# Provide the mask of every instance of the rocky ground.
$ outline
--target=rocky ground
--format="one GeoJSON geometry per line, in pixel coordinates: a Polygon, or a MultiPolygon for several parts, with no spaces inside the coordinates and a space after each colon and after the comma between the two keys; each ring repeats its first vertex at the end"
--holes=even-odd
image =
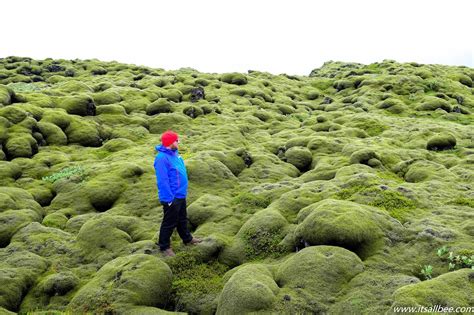
{"type": "Polygon", "coordinates": [[[474,306],[474,211],[474,72],[473,68],[386,61],[367,65],[329,61],[306,76],[276,75],[264,72],[212,74],[185,68],[174,71],[96,60],[34,60],[30,58],[9,57],[0,60],[0,313],[74,313],[163,314],[176,311],[205,314],[241,314],[247,312],[357,314],[391,313],[397,306],[474,306]],[[163,212],[158,199],[153,163],[161,133],[171,128],[180,135],[180,153],[185,161],[189,179],[188,212],[191,232],[205,241],[194,247],[183,246],[176,232],[171,239],[177,256],[165,259],[155,244],[163,212]]]}

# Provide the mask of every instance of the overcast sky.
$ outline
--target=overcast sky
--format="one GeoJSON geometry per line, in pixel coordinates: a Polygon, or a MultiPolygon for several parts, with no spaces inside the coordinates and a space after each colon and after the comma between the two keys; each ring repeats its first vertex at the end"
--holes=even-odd
{"type": "Polygon", "coordinates": [[[191,67],[203,72],[225,72],[254,70],[301,75],[307,75],[328,60],[369,63],[390,59],[399,61],[474,66],[474,47],[472,18],[473,6],[469,0],[421,0],[371,1],[357,0],[317,1],[241,0],[237,1],[215,0],[170,0],[166,1],[152,0],[113,1],[101,0],[8,0],[1,3],[1,33],[0,58],[13,55],[36,58],[93,59],[121,62],[173,70],[183,67],[191,67]]]}

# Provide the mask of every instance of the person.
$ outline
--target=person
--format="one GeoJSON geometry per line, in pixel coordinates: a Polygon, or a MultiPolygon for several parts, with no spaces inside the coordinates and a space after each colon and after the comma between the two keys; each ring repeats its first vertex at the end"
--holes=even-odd
{"type": "Polygon", "coordinates": [[[177,134],[170,129],[162,134],[161,139],[161,144],[154,148],[159,152],[155,157],[154,165],[160,202],[163,206],[164,216],[161,224],[158,245],[161,251],[167,256],[176,256],[170,245],[170,237],[176,227],[180,237],[185,245],[201,243],[203,241],[198,238],[193,237],[190,232],[187,225],[187,218],[186,201],[188,182],[187,171],[183,160],[178,151],[179,138],[177,134]]]}

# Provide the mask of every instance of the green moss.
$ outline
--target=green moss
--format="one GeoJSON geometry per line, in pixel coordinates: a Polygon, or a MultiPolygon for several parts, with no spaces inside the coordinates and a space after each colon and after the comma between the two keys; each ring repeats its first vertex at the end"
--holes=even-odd
{"type": "Polygon", "coordinates": [[[15,133],[11,133],[6,141],[5,146],[5,152],[8,158],[11,159],[22,157],[30,158],[36,153],[38,149],[38,145],[35,139],[29,134],[24,133],[24,134],[15,133]]]}
{"type": "Polygon", "coordinates": [[[118,215],[112,215],[108,213],[105,213],[89,218],[81,227],[77,235],[77,242],[81,252],[88,261],[95,261],[102,264],[120,255],[129,253],[132,243],[142,240],[151,239],[156,231],[151,230],[149,224],[138,218],[134,217],[129,217],[118,215]]]}
{"type": "MultiPolygon", "coordinates": [[[[182,271],[175,273],[169,300],[159,305],[147,305],[117,287],[116,278],[104,280],[91,298],[81,290],[82,301],[92,301],[89,313],[157,314],[175,310],[193,313],[265,312],[270,313],[382,313],[389,312],[393,291],[416,280],[409,274],[417,274],[423,265],[433,264],[435,276],[448,269],[447,263],[434,261],[432,246],[441,246],[448,241],[453,248],[471,250],[469,237],[474,236],[474,228],[469,219],[471,182],[474,178],[471,129],[474,98],[469,91],[474,72],[465,67],[403,63],[387,60],[368,65],[330,61],[307,76],[277,75],[251,70],[247,73],[205,74],[186,68],[173,71],[95,60],[40,60],[6,56],[0,62],[0,88],[0,208],[2,244],[7,248],[0,248],[0,270],[8,269],[9,275],[1,278],[0,297],[17,312],[65,312],[69,303],[104,263],[134,253],[157,254],[156,239],[162,212],[156,196],[156,180],[151,162],[160,134],[169,128],[178,132],[184,141],[180,146],[188,172],[188,217],[193,234],[204,239],[203,243],[190,247],[184,246],[175,232],[172,240],[176,253],[189,253],[189,257],[182,257],[182,271]],[[308,254],[308,259],[298,256],[297,263],[309,265],[305,278],[293,269],[286,280],[278,271],[288,259],[300,253],[305,240],[308,249],[322,244],[342,246],[365,259],[366,272],[340,280],[345,269],[339,261],[353,256],[329,251],[308,254]],[[43,255],[51,265],[50,270],[20,267],[33,264],[33,260],[16,254],[27,251],[43,255]],[[40,178],[57,174],[74,165],[87,169],[87,178],[76,174],[49,182],[40,178]],[[190,104],[192,88],[205,85],[206,98],[190,104]],[[248,271],[244,268],[253,260],[270,263],[248,271]],[[228,280],[242,268],[242,285],[228,280]],[[222,277],[225,268],[243,264],[222,277]],[[16,264],[1,264],[13,256],[16,264]],[[428,145],[433,137],[447,138],[428,145]],[[103,298],[110,288],[112,298],[103,298]]],[[[171,265],[174,258],[165,258],[171,265]]]]}
{"type": "Polygon", "coordinates": [[[122,101],[122,97],[121,96],[117,91],[108,90],[106,91],[95,93],[92,97],[93,99],[95,104],[100,105],[113,104],[118,103],[122,101]]]}
{"type": "MultiPolygon", "coordinates": [[[[40,310],[56,308],[60,309],[64,309],[70,298],[66,295],[79,285],[79,279],[71,271],[66,271],[64,272],[55,272],[48,275],[39,281],[28,293],[23,300],[20,308],[21,312],[30,312],[40,310]]],[[[62,314],[61,312],[57,311],[57,313],[62,314]]],[[[52,311],[53,315],[54,311],[52,311]]]]}
{"type": "Polygon", "coordinates": [[[176,102],[176,103],[181,102],[183,97],[183,93],[180,90],[176,89],[164,89],[162,92],[162,97],[169,100],[169,101],[176,102]]]}
{"type": "Polygon", "coordinates": [[[174,113],[165,113],[157,115],[149,120],[149,129],[150,133],[160,134],[169,129],[173,129],[177,132],[184,131],[187,123],[192,119],[186,116],[174,113]]]}
{"type": "Polygon", "coordinates": [[[280,113],[284,115],[289,115],[295,112],[295,109],[292,107],[284,104],[281,104],[277,105],[277,108],[280,113]]]}
{"type": "Polygon", "coordinates": [[[427,111],[433,111],[439,108],[444,110],[450,113],[452,109],[450,104],[446,101],[442,99],[434,97],[427,96],[424,100],[420,105],[416,107],[416,110],[427,111]]]}
{"type": "Polygon", "coordinates": [[[419,160],[421,161],[416,161],[410,165],[408,169],[404,175],[404,177],[407,182],[416,183],[430,180],[436,178],[447,180],[448,179],[453,179],[453,173],[449,172],[444,166],[434,162],[423,160],[419,160]]]}
{"type": "MultiPolygon", "coordinates": [[[[32,222],[41,220],[39,214],[32,210],[25,209],[23,210],[8,210],[0,213],[0,247],[5,247],[9,244],[12,237],[18,230],[32,222]]],[[[14,206],[11,203],[10,207],[14,206]]],[[[10,202],[12,201],[10,198],[10,202]]]]}
{"type": "Polygon", "coordinates": [[[72,143],[79,144],[83,146],[87,146],[96,147],[101,146],[102,142],[98,129],[96,124],[91,121],[82,120],[78,119],[74,119],[68,126],[64,131],[68,138],[68,143],[72,143]]]}
{"type": "Polygon", "coordinates": [[[218,222],[222,220],[227,217],[232,215],[232,211],[228,204],[228,200],[222,197],[210,194],[204,194],[201,196],[189,206],[187,210],[188,214],[188,218],[190,222],[193,226],[198,226],[210,221],[214,222],[218,222]]]}
{"type": "Polygon", "coordinates": [[[392,311],[395,307],[410,306],[420,306],[429,307],[440,306],[457,307],[470,305],[474,291],[474,285],[472,280],[474,276],[474,271],[469,269],[462,269],[457,271],[444,274],[431,280],[405,286],[395,291],[394,296],[394,301],[392,305],[392,311]]]}
{"type": "Polygon", "coordinates": [[[331,304],[334,296],[355,276],[363,271],[364,267],[360,259],[353,253],[343,248],[332,246],[312,246],[303,249],[290,257],[278,266],[276,273],[275,280],[281,290],[291,297],[286,303],[280,302],[279,309],[284,312],[294,308],[297,313],[302,311],[317,312],[326,311],[331,304]],[[307,303],[300,303],[301,299],[307,303]],[[313,302],[308,304],[309,300],[313,302]]]}
{"type": "Polygon", "coordinates": [[[65,109],[69,114],[84,116],[93,116],[96,114],[96,110],[94,100],[90,96],[84,95],[78,96],[69,96],[61,98],[56,99],[56,103],[58,107],[65,109]]]}
{"type": "Polygon", "coordinates": [[[270,311],[276,300],[276,295],[279,289],[273,278],[272,274],[264,265],[248,265],[234,272],[225,285],[219,297],[218,305],[216,314],[240,314],[252,312],[257,312],[270,311]]]}
{"type": "Polygon", "coordinates": [[[451,134],[440,134],[442,135],[437,135],[429,139],[426,148],[429,150],[438,151],[445,150],[449,150],[455,147],[456,145],[456,138],[451,134]]]}
{"type": "Polygon", "coordinates": [[[243,205],[241,206],[252,208],[265,208],[271,203],[271,199],[270,197],[265,195],[255,194],[248,192],[242,192],[237,195],[237,196],[233,198],[232,202],[236,204],[243,205]]]}
{"type": "Polygon", "coordinates": [[[163,262],[157,258],[149,255],[138,254],[115,258],[104,265],[88,283],[80,288],[71,301],[68,306],[68,310],[75,311],[100,313],[108,311],[113,311],[122,303],[134,305],[151,306],[159,307],[165,305],[168,299],[171,288],[172,273],[169,267],[163,262]]]}
{"type": "Polygon", "coordinates": [[[28,289],[34,284],[39,275],[47,269],[48,264],[47,260],[37,255],[27,251],[17,250],[11,253],[2,250],[0,253],[0,280],[2,284],[0,287],[0,306],[9,310],[18,310],[23,296],[27,293],[28,289]]]}
{"type": "Polygon", "coordinates": [[[228,267],[216,261],[212,261],[204,263],[199,260],[189,251],[179,252],[174,259],[167,262],[173,273],[172,291],[174,307],[175,311],[184,311],[192,313],[215,313],[217,306],[216,300],[224,285],[222,278],[228,267]]]}
{"type": "Polygon", "coordinates": [[[172,112],[172,106],[170,102],[165,98],[161,98],[151,103],[146,107],[146,111],[147,115],[153,115],[161,113],[168,113],[172,112]]]}
{"type": "Polygon", "coordinates": [[[350,186],[350,187],[339,190],[334,196],[334,198],[344,200],[350,199],[353,195],[362,190],[366,189],[366,186],[356,185],[352,186],[350,186]]]}
{"type": "Polygon", "coordinates": [[[111,208],[120,195],[126,188],[126,184],[122,181],[118,179],[114,176],[105,176],[102,178],[95,178],[87,182],[85,188],[90,201],[92,206],[99,212],[103,212],[111,208]]]}
{"type": "MultiPolygon", "coordinates": [[[[44,113],[44,114],[40,122],[45,122],[54,124],[60,128],[64,131],[70,124],[72,120],[72,117],[71,117],[66,113],[62,110],[49,110],[44,113]]],[[[47,132],[45,135],[47,136],[47,132]]]]}
{"type": "Polygon", "coordinates": [[[397,191],[392,190],[385,186],[382,188],[376,186],[365,187],[357,191],[353,199],[359,202],[386,210],[392,217],[402,222],[403,223],[407,221],[409,215],[418,205],[415,201],[406,197],[397,191]]]}
{"type": "Polygon", "coordinates": [[[108,71],[104,68],[100,66],[93,66],[90,70],[92,75],[103,75],[107,74],[108,71]]]}
{"type": "Polygon", "coordinates": [[[339,80],[335,82],[334,82],[333,86],[338,92],[345,89],[352,88],[354,85],[352,81],[346,80],[339,80]]]}
{"type": "Polygon", "coordinates": [[[202,111],[201,107],[190,105],[192,106],[187,106],[183,109],[182,113],[192,118],[195,118],[204,114],[203,109],[202,111]]]}
{"type": "Polygon", "coordinates": [[[230,180],[231,182],[227,184],[227,186],[232,185],[236,178],[234,174],[229,170],[226,165],[221,162],[217,159],[212,157],[211,158],[203,156],[194,156],[185,162],[188,173],[188,177],[191,183],[198,182],[202,185],[207,185],[211,186],[220,185],[226,185],[226,180],[230,180]]]}
{"type": "Polygon", "coordinates": [[[369,165],[370,166],[374,166],[381,165],[380,158],[378,154],[374,151],[370,149],[361,149],[351,154],[350,159],[351,164],[356,164],[356,163],[369,165]],[[380,162],[379,163],[378,165],[376,161],[380,162]]]}
{"type": "Polygon", "coordinates": [[[312,245],[329,245],[340,246],[355,252],[364,259],[371,255],[383,245],[382,239],[384,235],[384,231],[388,229],[392,229],[394,225],[387,214],[375,211],[372,208],[364,206],[354,202],[328,199],[322,201],[301,210],[298,216],[298,220],[299,224],[295,232],[297,239],[302,239],[312,245]]]}
{"type": "Polygon", "coordinates": [[[0,108],[0,116],[4,117],[14,124],[17,124],[24,120],[27,116],[26,112],[20,108],[15,106],[7,106],[9,107],[0,108]]]}
{"type": "Polygon", "coordinates": [[[115,104],[111,104],[113,105],[102,105],[97,107],[96,110],[97,115],[109,114],[110,115],[126,115],[126,112],[123,106],[115,104]]]}
{"type": "Polygon", "coordinates": [[[41,223],[45,226],[48,227],[52,227],[60,229],[65,229],[66,225],[68,221],[68,217],[62,213],[58,212],[55,212],[44,217],[41,223]]]}
{"type": "Polygon", "coordinates": [[[340,293],[336,303],[332,304],[328,311],[330,313],[344,314],[347,313],[363,313],[367,312],[371,314],[385,314],[390,308],[392,301],[391,297],[394,291],[399,288],[408,284],[419,282],[417,278],[408,275],[389,272],[383,272],[372,270],[367,270],[355,276],[340,293]]]}
{"type": "Polygon", "coordinates": [[[353,118],[348,122],[343,125],[350,127],[357,128],[364,130],[370,137],[380,135],[384,131],[388,129],[388,127],[377,119],[366,116],[366,114],[357,114],[350,118],[353,118]]]}
{"type": "Polygon", "coordinates": [[[134,142],[128,139],[124,138],[115,138],[117,139],[112,139],[107,141],[103,144],[103,148],[109,152],[116,152],[130,148],[134,146],[134,142]]]}
{"type": "Polygon", "coordinates": [[[214,150],[208,150],[205,154],[215,158],[224,164],[235,176],[239,176],[240,173],[247,167],[243,160],[248,157],[248,153],[243,152],[239,155],[233,152],[225,152],[214,150]]]}
{"type": "Polygon", "coordinates": [[[473,87],[473,82],[472,78],[465,74],[461,73],[458,73],[451,76],[452,79],[468,87],[473,87]]]}
{"type": "Polygon", "coordinates": [[[253,215],[240,229],[232,243],[225,247],[219,256],[219,260],[229,266],[234,266],[242,263],[246,261],[268,257],[278,257],[284,252],[284,248],[279,245],[285,235],[285,228],[288,223],[284,217],[276,211],[272,210],[262,210],[253,215]]]}
{"type": "Polygon", "coordinates": [[[377,106],[377,108],[384,109],[394,114],[399,114],[405,111],[406,107],[404,103],[398,99],[393,98],[389,98],[384,100],[377,106]]]}
{"type": "Polygon", "coordinates": [[[247,78],[245,75],[238,73],[227,73],[222,75],[221,74],[220,80],[223,82],[231,84],[239,85],[243,85],[247,84],[247,78]]]}
{"type": "Polygon", "coordinates": [[[286,161],[291,164],[298,168],[300,171],[304,171],[308,169],[311,164],[312,160],[312,155],[310,150],[306,148],[295,146],[290,148],[285,152],[286,161]]]}
{"type": "Polygon", "coordinates": [[[12,99],[14,98],[14,91],[10,88],[4,85],[0,85],[0,104],[3,105],[8,105],[12,103],[12,99]]]}
{"type": "Polygon", "coordinates": [[[242,235],[243,239],[246,244],[244,248],[245,255],[253,260],[256,259],[256,260],[261,259],[267,257],[278,257],[285,253],[285,250],[280,244],[284,236],[283,232],[279,227],[274,229],[261,229],[253,231],[247,231],[242,235]]]}
{"type": "Polygon", "coordinates": [[[474,208],[474,198],[460,197],[457,198],[452,200],[448,203],[459,205],[466,206],[473,208],[474,208]]]}
{"type": "Polygon", "coordinates": [[[65,93],[89,93],[93,91],[92,88],[85,83],[77,80],[74,80],[61,83],[60,83],[54,87],[57,89],[65,93]]]}

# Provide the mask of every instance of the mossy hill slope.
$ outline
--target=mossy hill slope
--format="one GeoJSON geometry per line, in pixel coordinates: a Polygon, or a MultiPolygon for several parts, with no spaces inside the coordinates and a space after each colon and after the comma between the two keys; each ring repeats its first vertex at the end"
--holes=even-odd
{"type": "Polygon", "coordinates": [[[306,76],[275,75],[264,72],[209,74],[186,68],[173,71],[95,60],[38,60],[9,56],[0,60],[0,314],[49,311],[53,313],[164,314],[174,311],[205,314],[242,314],[246,312],[357,314],[390,314],[395,306],[474,306],[474,272],[467,261],[474,253],[474,72],[473,68],[386,61],[367,65],[329,61],[306,76]],[[194,235],[204,239],[198,246],[184,247],[176,233],[171,238],[177,257],[164,258],[155,244],[163,213],[158,197],[153,163],[161,133],[169,128],[180,134],[180,150],[188,170],[189,184],[188,207],[189,225],[194,235]],[[447,258],[438,257],[437,250],[443,246],[467,259],[449,270],[447,258]]]}

